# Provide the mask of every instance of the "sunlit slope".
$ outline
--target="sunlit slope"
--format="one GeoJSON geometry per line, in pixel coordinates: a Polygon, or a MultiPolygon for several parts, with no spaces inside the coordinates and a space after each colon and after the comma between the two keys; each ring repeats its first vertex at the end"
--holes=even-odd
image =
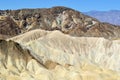
{"type": "MultiPolygon", "coordinates": [[[[1,73],[1,77],[4,78],[6,77],[7,80],[9,80],[12,75],[12,78],[18,80],[18,79],[23,80],[29,79],[38,80],[87,80],[119,80],[120,78],[119,64],[120,60],[119,57],[120,51],[119,53],[120,47],[120,41],[118,40],[108,40],[103,38],[87,37],[74,37],[67,35],[64,34],[59,31],[50,31],[45,35],[38,38],[34,37],[34,39],[30,38],[30,37],[34,35],[31,34],[31,36],[29,34],[29,39],[25,42],[22,41],[22,39],[27,39],[27,36],[21,36],[19,41],[19,35],[17,39],[13,38],[10,39],[20,43],[21,50],[19,50],[15,52],[16,48],[16,47],[10,48],[12,47],[7,47],[4,49],[8,50],[6,54],[12,55],[10,54],[16,54],[16,59],[12,59],[15,56],[9,56],[13,57],[9,59],[7,59],[8,57],[3,57],[5,52],[3,51],[5,51],[2,47],[1,50],[2,55],[1,59],[7,60],[6,63],[3,60],[1,68],[3,71],[3,67],[5,74],[1,73]],[[12,72],[8,77],[9,70],[13,71],[12,72]],[[8,63],[10,63],[10,66],[14,68],[11,69],[8,64],[8,63]],[[18,74],[13,74],[15,72],[18,74]],[[27,52],[24,51],[27,49],[27,52]],[[17,54],[21,54],[21,56],[19,55],[17,54]],[[7,66],[7,68],[4,67],[7,66]],[[18,61],[21,60],[23,61],[18,61]],[[25,65],[22,64],[24,63],[25,65]]],[[[6,44],[7,46],[10,42],[9,40],[8,42],[4,42],[8,44],[6,44]]],[[[39,36],[41,34],[40,30],[39,32],[39,36]]],[[[45,32],[44,30],[42,33],[45,32]]],[[[28,33],[24,34],[25,35],[28,33]]],[[[0,45],[1,46],[4,44],[0,45]]]]}

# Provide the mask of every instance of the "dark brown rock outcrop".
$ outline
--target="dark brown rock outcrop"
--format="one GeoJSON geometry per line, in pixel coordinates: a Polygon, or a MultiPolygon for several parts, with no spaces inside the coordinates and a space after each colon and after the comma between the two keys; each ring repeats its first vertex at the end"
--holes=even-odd
{"type": "MultiPolygon", "coordinates": [[[[1,11],[0,16],[9,15],[14,23],[10,26],[8,27],[13,27],[13,24],[17,25],[17,29],[18,27],[20,31],[17,31],[16,35],[17,34],[18,34],[26,32],[30,30],[36,29],[41,28],[39,29],[50,30],[59,30],[63,32],[64,33],[69,34],[73,36],[82,36],[97,37],[114,38],[119,38],[120,36],[120,28],[119,26],[111,25],[113,24],[103,23],[99,22],[98,20],[83,14],[75,10],[69,8],[63,7],[52,7],[54,8],[37,9],[29,9],[11,10],[1,11]]],[[[3,30],[0,27],[0,29],[2,32],[3,30]]],[[[6,31],[10,31],[12,30],[8,28],[9,30],[6,31]]],[[[11,28],[14,29],[16,30],[15,28],[11,28]]],[[[3,34],[3,32],[0,33],[3,34]]],[[[14,30],[12,31],[13,32],[14,30]]]]}
{"type": "Polygon", "coordinates": [[[0,34],[3,35],[10,36],[14,36],[20,33],[20,30],[17,24],[16,25],[16,21],[15,23],[12,18],[9,16],[0,16],[0,34]]]}

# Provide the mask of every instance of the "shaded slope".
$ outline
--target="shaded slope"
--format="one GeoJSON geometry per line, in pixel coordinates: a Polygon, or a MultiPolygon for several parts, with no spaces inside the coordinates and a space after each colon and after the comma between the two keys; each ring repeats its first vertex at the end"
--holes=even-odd
{"type": "MultiPolygon", "coordinates": [[[[45,67],[41,63],[30,54],[29,50],[21,47],[20,44],[16,43],[12,41],[10,41],[0,40],[0,79],[5,80],[21,80],[32,79],[36,79],[38,73],[39,75],[44,69],[44,73],[45,71],[47,75],[47,70],[45,70],[45,67]],[[35,75],[36,73],[36,77],[35,75]],[[32,77],[33,76],[35,77],[32,77]]],[[[44,79],[44,77],[42,78],[41,76],[41,79],[44,79]]]]}
{"type": "Polygon", "coordinates": [[[3,35],[10,36],[14,36],[20,33],[20,31],[17,24],[16,24],[10,16],[0,16],[0,34],[3,35]]]}

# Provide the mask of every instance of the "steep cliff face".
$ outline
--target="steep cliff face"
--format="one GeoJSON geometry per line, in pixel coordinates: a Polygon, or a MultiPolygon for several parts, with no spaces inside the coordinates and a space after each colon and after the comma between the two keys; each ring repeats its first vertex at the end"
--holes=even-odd
{"type": "Polygon", "coordinates": [[[113,25],[105,23],[102,23],[95,19],[72,9],[64,7],[52,7],[54,8],[38,9],[30,9],[12,10],[8,10],[1,12],[1,16],[7,15],[10,16],[20,29],[18,29],[22,32],[19,32],[19,34],[22,33],[32,30],[37,29],[42,29],[51,31],[52,30],[59,30],[64,33],[69,34],[73,36],[81,36],[98,37],[112,38],[116,38],[120,37],[120,27],[113,25]]]}

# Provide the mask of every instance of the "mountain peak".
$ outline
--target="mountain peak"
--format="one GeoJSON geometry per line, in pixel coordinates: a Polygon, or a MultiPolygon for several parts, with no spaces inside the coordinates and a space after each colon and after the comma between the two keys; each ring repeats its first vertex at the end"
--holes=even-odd
{"type": "MultiPolygon", "coordinates": [[[[27,9],[11,10],[7,10],[3,11],[0,15],[3,16],[9,16],[10,18],[18,28],[21,31],[17,31],[19,32],[15,34],[18,34],[23,33],[31,30],[38,29],[42,29],[51,31],[52,30],[59,30],[64,33],[69,34],[73,36],[83,36],[96,37],[115,38],[119,37],[120,36],[115,34],[119,34],[120,27],[113,25],[105,23],[102,23],[100,22],[96,19],[89,16],[85,15],[84,14],[80,12],[66,7],[58,6],[56,7],[51,8],[35,9],[27,9]]],[[[2,25],[4,21],[3,20],[0,25],[2,25]]],[[[1,28],[0,30],[2,30],[2,27],[0,27],[1,28]]],[[[10,26],[8,27],[13,27],[11,26],[10,26]]]]}

